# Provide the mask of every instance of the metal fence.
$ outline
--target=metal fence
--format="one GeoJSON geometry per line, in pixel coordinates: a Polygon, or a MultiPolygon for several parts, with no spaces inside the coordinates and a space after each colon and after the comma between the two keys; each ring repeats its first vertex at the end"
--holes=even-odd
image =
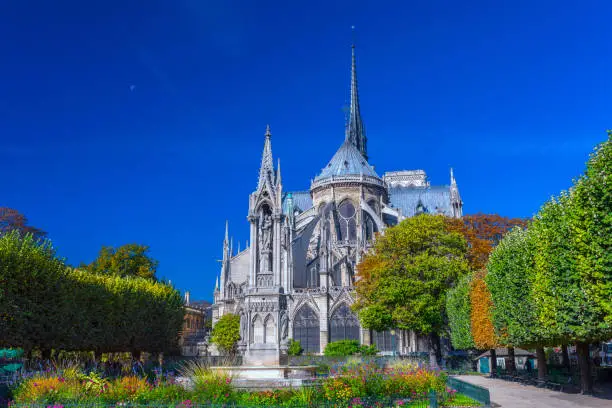
{"type": "Polygon", "coordinates": [[[480,403],[486,407],[490,407],[491,403],[490,398],[490,393],[488,389],[483,387],[465,382],[454,377],[449,377],[447,380],[447,386],[468,397],[480,403]]]}

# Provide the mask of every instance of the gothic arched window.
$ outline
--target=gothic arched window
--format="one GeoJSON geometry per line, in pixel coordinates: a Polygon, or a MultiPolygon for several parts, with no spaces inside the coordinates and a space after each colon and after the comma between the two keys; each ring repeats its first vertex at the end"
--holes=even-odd
{"type": "Polygon", "coordinates": [[[265,330],[264,337],[265,343],[272,343],[272,344],[276,343],[275,332],[275,327],[274,320],[272,316],[268,316],[265,322],[264,327],[264,332],[265,330]]]}
{"type": "Polygon", "coordinates": [[[330,320],[330,341],[332,342],[342,340],[360,340],[359,332],[360,328],[359,323],[357,318],[346,304],[342,304],[333,313],[330,320]]]}
{"type": "Polygon", "coordinates": [[[342,202],[338,208],[339,220],[339,236],[342,241],[356,240],[356,212],[355,207],[352,202],[347,200],[342,202]]]}
{"type": "Polygon", "coordinates": [[[252,339],[251,343],[264,343],[264,327],[263,322],[260,316],[255,316],[257,317],[253,320],[253,324],[252,339]]]}
{"type": "Polygon", "coordinates": [[[310,306],[304,305],[298,311],[295,316],[293,324],[293,338],[298,341],[299,341],[305,353],[318,353],[320,350],[320,331],[319,318],[310,306]]]}
{"type": "Polygon", "coordinates": [[[374,237],[374,233],[378,232],[377,227],[375,223],[373,218],[369,214],[364,211],[363,213],[364,227],[365,236],[366,240],[372,240],[374,237]]]}

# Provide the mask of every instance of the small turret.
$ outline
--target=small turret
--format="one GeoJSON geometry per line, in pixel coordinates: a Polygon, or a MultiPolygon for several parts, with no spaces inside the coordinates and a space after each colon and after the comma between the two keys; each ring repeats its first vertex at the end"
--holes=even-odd
{"type": "Polygon", "coordinates": [[[461,199],[459,191],[454,175],[453,168],[450,168],[450,198],[451,202],[452,216],[456,218],[462,218],[462,211],[463,203],[461,199]]]}

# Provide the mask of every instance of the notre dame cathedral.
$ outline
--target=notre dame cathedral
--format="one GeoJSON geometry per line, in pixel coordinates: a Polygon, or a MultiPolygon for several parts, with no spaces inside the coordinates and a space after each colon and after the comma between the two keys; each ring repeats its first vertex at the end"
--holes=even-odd
{"type": "Polygon", "coordinates": [[[354,300],[355,267],[370,247],[376,234],[408,217],[421,213],[438,213],[453,217],[462,217],[462,203],[457,185],[451,168],[449,185],[431,186],[424,170],[407,170],[386,172],[381,177],[368,162],[367,140],[361,116],[357,83],[355,50],[352,46],[351,99],[344,139],[331,159],[313,180],[308,191],[284,191],[279,164],[275,169],[272,152],[270,127],[266,128],[261,165],[256,189],[249,197],[248,221],[250,225],[250,245],[237,253],[233,252],[226,225],[221,272],[214,291],[213,324],[224,314],[233,313],[240,316],[241,336],[239,347],[247,364],[278,364],[286,354],[288,339],[298,339],[306,353],[322,353],[328,342],[353,338],[364,344],[375,344],[380,351],[403,353],[427,351],[426,341],[414,333],[405,331],[375,332],[362,328],[350,307],[354,300]]]}

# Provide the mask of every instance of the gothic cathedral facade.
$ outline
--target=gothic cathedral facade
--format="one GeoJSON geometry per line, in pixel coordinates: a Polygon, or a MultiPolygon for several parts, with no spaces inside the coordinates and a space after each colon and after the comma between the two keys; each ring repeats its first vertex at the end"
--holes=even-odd
{"type": "Polygon", "coordinates": [[[239,348],[247,364],[276,364],[283,362],[289,339],[299,340],[306,353],[322,353],[328,342],[353,338],[364,344],[375,344],[382,352],[407,353],[427,350],[426,342],[414,333],[401,331],[378,333],[362,328],[350,307],[356,298],[353,290],[357,264],[371,246],[376,234],[408,217],[424,212],[442,214],[452,217],[461,217],[463,203],[451,168],[449,185],[431,186],[424,170],[409,170],[386,172],[381,178],[368,161],[367,140],[360,112],[356,72],[355,50],[352,46],[351,98],[344,141],[329,162],[312,181],[309,191],[285,191],[281,179],[280,161],[275,169],[272,153],[270,128],[266,128],[263,153],[257,187],[249,198],[250,246],[235,254],[232,249],[226,224],[221,272],[214,291],[213,324],[225,313],[240,315],[241,337],[239,348]]]}

